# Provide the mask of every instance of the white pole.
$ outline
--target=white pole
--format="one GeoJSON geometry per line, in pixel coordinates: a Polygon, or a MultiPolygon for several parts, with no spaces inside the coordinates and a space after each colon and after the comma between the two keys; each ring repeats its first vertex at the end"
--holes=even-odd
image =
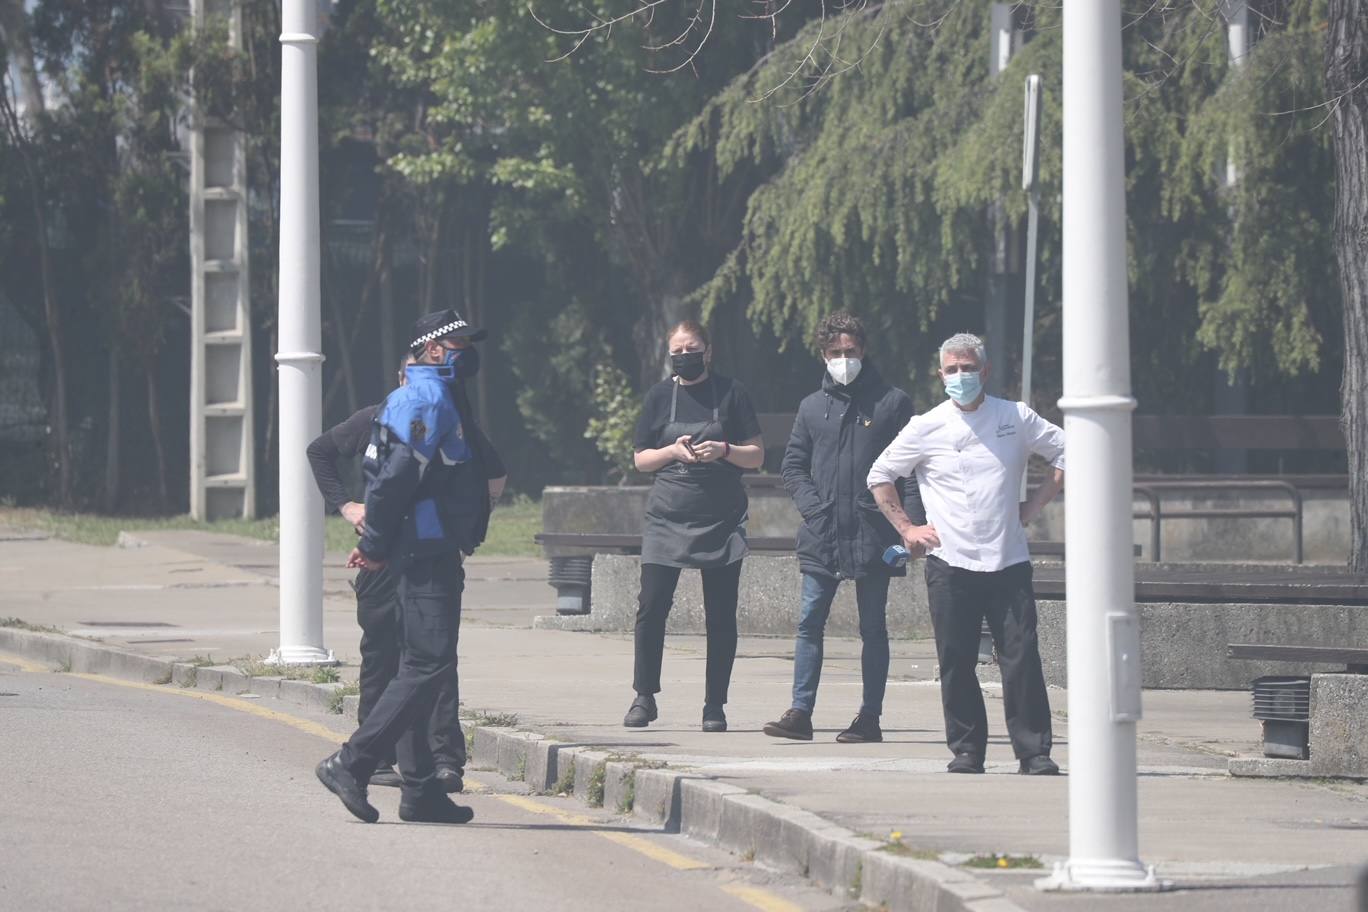
{"type": "MultiPolygon", "coordinates": [[[[1030,407],[1032,402],[1035,294],[1039,195],[1038,185],[1039,127],[1041,84],[1039,75],[1031,74],[1026,77],[1025,86],[1023,130],[1023,169],[1022,186],[1028,195],[1028,222],[1025,269],[1021,390],[1021,401],[1030,407]]],[[[1029,469],[1024,469],[1021,481],[1019,499],[1023,502],[1027,501],[1029,469]]]]}
{"type": "Polygon", "coordinates": [[[322,615],[323,503],[309,471],[305,448],[321,431],[320,236],[317,123],[317,0],[284,0],[282,12],[281,170],[278,350],[280,405],[280,575],[280,646],[269,659],[280,664],[334,663],[333,653],[324,650],[322,615]]]}
{"type": "Polygon", "coordinates": [[[1140,718],[1139,628],[1134,602],[1132,507],[1131,393],[1129,364],[1120,0],[1065,0],[1063,28],[1063,285],[1064,417],[1068,454],[1068,496],[1066,500],[1066,552],[1070,858],[1037,884],[1040,889],[1114,891],[1155,890],[1162,886],[1139,859],[1135,722],[1140,718]]]}

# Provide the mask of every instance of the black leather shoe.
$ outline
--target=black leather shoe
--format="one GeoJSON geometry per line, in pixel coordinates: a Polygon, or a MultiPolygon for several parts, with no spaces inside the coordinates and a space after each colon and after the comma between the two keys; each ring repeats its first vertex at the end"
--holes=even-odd
{"type": "Polygon", "coordinates": [[[446,765],[438,765],[434,777],[438,785],[444,793],[460,793],[464,791],[463,774],[457,767],[446,765]]]}
{"type": "Polygon", "coordinates": [[[623,723],[624,727],[645,727],[651,722],[656,720],[658,716],[657,706],[653,695],[638,695],[634,700],[625,717],[623,723]]]}
{"type": "Polygon", "coordinates": [[[974,774],[980,774],[984,773],[983,759],[976,754],[965,752],[957,754],[947,767],[947,771],[951,773],[974,774]]]}
{"type": "Polygon", "coordinates": [[[353,776],[342,764],[338,750],[316,766],[316,774],[319,780],[340,799],[349,812],[364,822],[373,823],[379,819],[378,811],[368,802],[365,788],[361,787],[353,776]]]}
{"type": "Polygon", "coordinates": [[[763,732],[768,736],[798,740],[813,740],[813,732],[810,713],[799,709],[791,709],[783,713],[778,721],[767,723],[763,728],[763,732]]]}
{"type": "Polygon", "coordinates": [[[408,822],[416,822],[458,824],[468,823],[474,818],[474,811],[469,807],[456,804],[444,794],[438,794],[416,799],[402,798],[397,812],[401,820],[408,822]]]}
{"type": "Polygon", "coordinates": [[[836,736],[836,741],[842,743],[878,743],[883,741],[881,728],[877,716],[867,715],[863,712],[858,714],[847,729],[836,736]]]}
{"type": "Polygon", "coordinates": [[[714,733],[727,732],[727,722],[725,714],[721,706],[705,704],[702,716],[702,731],[714,733]]]}
{"type": "Polygon", "coordinates": [[[369,785],[373,786],[388,787],[400,787],[402,784],[402,778],[392,765],[385,765],[378,768],[371,776],[369,780],[369,785]]]}
{"type": "Polygon", "coordinates": [[[1060,775],[1060,770],[1057,764],[1047,755],[1041,754],[1020,761],[1019,773],[1025,775],[1060,775]]]}

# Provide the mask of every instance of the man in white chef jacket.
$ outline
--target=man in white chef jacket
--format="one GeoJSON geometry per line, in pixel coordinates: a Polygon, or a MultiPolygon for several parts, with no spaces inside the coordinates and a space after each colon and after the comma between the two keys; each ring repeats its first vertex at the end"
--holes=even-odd
{"type": "Polygon", "coordinates": [[[1062,429],[1037,415],[1028,405],[985,395],[983,385],[989,370],[981,338],[965,333],[953,336],[940,347],[940,373],[949,399],[910,421],[874,463],[866,480],[879,506],[914,555],[926,553],[925,574],[939,661],[947,743],[954,756],[947,769],[955,773],[983,773],[988,731],[986,712],[976,670],[980,632],[985,617],[996,645],[1002,679],[1007,729],[1023,775],[1056,775],[1060,769],[1049,757],[1052,745],[1051,715],[1038,647],[1032,577],[1025,528],[1064,486],[1064,437],[1062,429]],[[926,509],[928,525],[915,526],[903,511],[894,483],[915,473],[926,509]],[[1024,503],[1019,501],[1021,479],[1032,452],[1050,463],[1054,472],[1024,503]]]}

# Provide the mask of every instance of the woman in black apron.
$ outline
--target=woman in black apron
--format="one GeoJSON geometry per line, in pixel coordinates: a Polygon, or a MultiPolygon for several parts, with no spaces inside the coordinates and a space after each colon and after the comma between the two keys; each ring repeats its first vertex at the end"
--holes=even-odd
{"type": "Polygon", "coordinates": [[[741,480],[742,470],[759,468],[764,457],[758,420],[749,396],[737,381],[710,373],[711,349],[707,332],[699,324],[687,320],[672,331],[667,339],[674,376],[654,386],[646,395],[635,438],[635,465],[639,471],[656,473],[646,510],[641,557],[641,588],[635,634],[634,700],[623,722],[627,727],[643,727],[658,717],[654,694],[659,692],[666,623],[681,570],[692,567],[701,570],[707,629],[706,688],[702,730],[714,732],[726,731],[725,703],[737,642],[737,593],[742,560],[747,552],[745,530],[748,502],[741,480]]]}

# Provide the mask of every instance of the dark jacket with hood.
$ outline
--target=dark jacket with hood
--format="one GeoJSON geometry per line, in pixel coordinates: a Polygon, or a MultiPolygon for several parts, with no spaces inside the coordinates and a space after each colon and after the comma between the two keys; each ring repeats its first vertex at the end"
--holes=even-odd
{"type": "MultiPolygon", "coordinates": [[[[802,399],[782,463],[784,483],[803,519],[797,535],[797,551],[802,571],[832,578],[857,579],[872,571],[903,575],[904,569],[893,571],[881,560],[886,547],[900,542],[900,537],[876,505],[865,483],[873,462],[915,414],[912,399],[903,391],[887,384],[868,360],[853,383],[840,386],[824,371],[822,389],[802,399]]],[[[926,519],[914,476],[899,482],[904,508],[914,522],[923,523],[926,519]]]]}

